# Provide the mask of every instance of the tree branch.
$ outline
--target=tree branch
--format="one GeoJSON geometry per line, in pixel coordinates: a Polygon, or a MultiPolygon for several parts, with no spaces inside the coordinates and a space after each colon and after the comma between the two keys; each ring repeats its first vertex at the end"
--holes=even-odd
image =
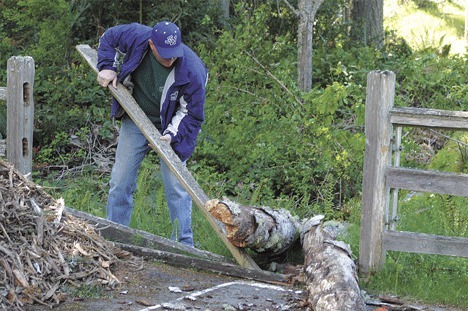
{"type": "Polygon", "coordinates": [[[287,0],[283,0],[283,1],[290,10],[298,17],[300,17],[300,13],[299,10],[295,9],[287,0]]]}
{"type": "Polygon", "coordinates": [[[299,98],[298,98],[278,79],[264,66],[256,59],[253,55],[246,51],[243,51],[252,58],[261,68],[265,70],[268,75],[272,78],[289,94],[296,100],[296,102],[303,106],[303,104],[299,98]]]}

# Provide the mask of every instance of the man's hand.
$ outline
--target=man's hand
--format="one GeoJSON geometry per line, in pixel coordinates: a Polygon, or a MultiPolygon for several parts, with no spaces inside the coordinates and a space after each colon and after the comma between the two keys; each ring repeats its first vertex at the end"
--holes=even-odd
{"type": "Polygon", "coordinates": [[[166,142],[170,144],[171,142],[171,136],[168,134],[166,134],[162,136],[161,135],[160,140],[161,140],[166,142]]]}
{"type": "Polygon", "coordinates": [[[97,78],[98,83],[103,87],[107,87],[110,82],[112,82],[113,87],[116,88],[117,88],[117,74],[115,71],[107,69],[106,69],[99,71],[97,78]]]}

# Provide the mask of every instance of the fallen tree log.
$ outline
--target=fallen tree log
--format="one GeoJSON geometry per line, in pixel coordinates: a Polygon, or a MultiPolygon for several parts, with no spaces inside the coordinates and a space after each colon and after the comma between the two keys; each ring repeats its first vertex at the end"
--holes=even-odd
{"type": "Polygon", "coordinates": [[[228,241],[234,245],[241,248],[248,248],[260,253],[264,253],[281,254],[291,246],[299,237],[302,230],[302,225],[298,218],[291,215],[289,211],[285,210],[274,210],[265,206],[254,208],[242,205],[225,198],[222,200],[214,199],[206,202],[205,207],[215,218],[223,223],[226,227],[228,241]]]}
{"type": "Polygon", "coordinates": [[[336,310],[345,311],[358,311],[365,310],[365,304],[358,283],[357,270],[356,265],[351,257],[351,251],[348,245],[343,242],[330,239],[331,237],[323,228],[321,221],[304,226],[310,228],[302,235],[302,243],[305,256],[305,275],[306,285],[308,292],[308,301],[314,311],[320,311],[336,310]]]}
{"type": "Polygon", "coordinates": [[[304,265],[305,281],[308,292],[308,301],[313,310],[319,311],[323,310],[358,311],[365,310],[365,304],[357,280],[357,268],[351,257],[351,252],[347,244],[340,241],[336,241],[334,236],[323,227],[323,214],[302,221],[292,216],[287,210],[281,209],[274,210],[268,207],[253,207],[241,205],[223,197],[223,201],[215,199],[206,202],[206,208],[212,215],[226,226],[227,239],[237,247],[248,248],[259,253],[279,254],[286,251],[300,238],[304,255],[304,265]]]}

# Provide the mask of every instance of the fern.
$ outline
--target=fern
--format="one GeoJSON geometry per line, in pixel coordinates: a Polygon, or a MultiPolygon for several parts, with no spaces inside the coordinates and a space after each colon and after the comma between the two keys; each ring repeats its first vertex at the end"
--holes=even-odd
{"type": "Polygon", "coordinates": [[[340,218],[339,215],[339,210],[335,208],[335,192],[336,180],[334,175],[330,173],[327,175],[323,185],[323,198],[322,196],[323,202],[324,212],[326,216],[327,219],[335,219],[340,218]]]}

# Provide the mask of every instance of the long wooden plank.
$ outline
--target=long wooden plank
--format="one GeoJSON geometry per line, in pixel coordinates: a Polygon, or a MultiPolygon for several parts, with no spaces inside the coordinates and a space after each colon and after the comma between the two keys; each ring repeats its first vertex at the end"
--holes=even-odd
{"type": "Polygon", "coordinates": [[[232,263],[230,259],[220,255],[190,247],[180,243],[140,230],[121,225],[100,217],[95,216],[66,206],[66,213],[85,221],[97,231],[103,237],[107,240],[120,243],[129,244],[142,247],[156,249],[161,251],[180,254],[188,256],[204,258],[213,262],[232,263]]]}
{"type": "MultiPolygon", "coordinates": [[[[195,203],[218,235],[241,266],[253,269],[260,269],[253,259],[242,249],[238,248],[230,243],[226,238],[225,229],[207,210],[204,205],[208,201],[208,197],[198,184],[185,166],[167,143],[163,142],[159,139],[160,133],[135,101],[133,97],[123,85],[119,83],[116,90],[110,85],[108,88],[112,94],[118,101],[130,117],[140,129],[152,147],[159,155],[178,179],[190,195],[195,203]]],[[[76,45],[78,51],[84,58],[95,72],[98,73],[97,64],[97,51],[93,49],[88,45],[76,45]]]]}
{"type": "Polygon", "coordinates": [[[386,250],[391,250],[416,253],[433,254],[462,257],[468,258],[468,238],[442,236],[418,233],[395,231],[385,231],[383,237],[383,248],[386,250]]]}
{"type": "Polygon", "coordinates": [[[131,245],[119,243],[116,243],[117,246],[139,256],[150,258],[175,266],[191,268],[214,272],[225,275],[255,280],[275,284],[288,285],[288,276],[272,272],[256,269],[249,269],[230,263],[221,263],[202,258],[196,258],[174,253],[168,252],[131,245]]]}
{"type": "Polygon", "coordinates": [[[462,111],[450,111],[433,109],[419,108],[394,108],[390,110],[390,121],[394,124],[421,127],[446,128],[447,129],[461,129],[468,130],[468,112],[462,111]]]}
{"type": "Polygon", "coordinates": [[[450,173],[437,171],[421,170],[405,168],[389,167],[386,171],[386,182],[388,187],[392,188],[396,188],[416,191],[429,192],[441,194],[446,194],[458,196],[468,197],[468,174],[454,173],[450,173]]]}
{"type": "Polygon", "coordinates": [[[186,246],[168,239],[154,235],[144,231],[117,224],[103,218],[98,217],[66,206],[65,212],[87,222],[106,239],[112,241],[118,246],[123,249],[131,252],[136,255],[153,259],[176,266],[204,270],[219,273],[225,275],[267,282],[277,284],[283,284],[287,283],[287,275],[280,274],[256,269],[250,269],[239,266],[229,259],[223,256],[209,252],[186,246]]]}

